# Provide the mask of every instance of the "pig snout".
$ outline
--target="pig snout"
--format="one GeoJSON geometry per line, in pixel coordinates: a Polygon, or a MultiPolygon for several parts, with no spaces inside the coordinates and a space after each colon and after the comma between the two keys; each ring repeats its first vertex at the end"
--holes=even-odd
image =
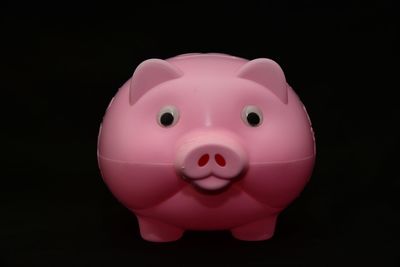
{"type": "Polygon", "coordinates": [[[180,146],[177,153],[176,166],[178,173],[182,178],[195,186],[207,190],[214,190],[221,189],[227,186],[235,180],[243,175],[248,165],[246,152],[235,138],[226,133],[215,133],[199,134],[186,139],[180,146]]]}
{"type": "Polygon", "coordinates": [[[216,176],[223,179],[231,179],[237,177],[242,172],[244,165],[243,159],[239,153],[233,149],[229,147],[217,144],[201,144],[203,145],[196,146],[189,150],[187,154],[184,157],[183,163],[181,167],[182,174],[191,179],[200,179],[212,175],[216,176]]]}

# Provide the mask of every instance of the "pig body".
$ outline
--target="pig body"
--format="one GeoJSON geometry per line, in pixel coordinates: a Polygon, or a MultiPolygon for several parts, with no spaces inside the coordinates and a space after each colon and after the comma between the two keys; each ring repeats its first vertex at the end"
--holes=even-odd
{"type": "Polygon", "coordinates": [[[273,235],[278,214],[299,195],[309,179],[314,165],[315,153],[314,135],[308,115],[299,98],[287,83],[282,70],[274,61],[267,59],[256,59],[251,61],[223,54],[187,54],[165,60],[155,59],[144,61],[135,71],[133,77],[122,86],[108,107],[99,133],[98,159],[103,178],[114,195],[138,217],[141,236],[146,240],[160,242],[172,241],[180,238],[185,230],[230,230],[234,237],[243,240],[265,240],[273,235]]]}

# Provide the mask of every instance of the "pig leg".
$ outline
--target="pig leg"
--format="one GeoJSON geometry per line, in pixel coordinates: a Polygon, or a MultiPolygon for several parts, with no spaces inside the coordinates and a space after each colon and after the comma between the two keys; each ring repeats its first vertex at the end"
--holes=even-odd
{"type": "Polygon", "coordinates": [[[272,237],[274,233],[277,216],[273,216],[261,219],[248,224],[247,224],[231,229],[231,232],[234,237],[240,240],[251,241],[257,241],[266,240],[272,237]]]}
{"type": "Polygon", "coordinates": [[[152,219],[144,217],[138,217],[140,232],[142,238],[148,241],[157,242],[168,242],[177,240],[181,238],[183,234],[183,230],[177,227],[152,219]]]}

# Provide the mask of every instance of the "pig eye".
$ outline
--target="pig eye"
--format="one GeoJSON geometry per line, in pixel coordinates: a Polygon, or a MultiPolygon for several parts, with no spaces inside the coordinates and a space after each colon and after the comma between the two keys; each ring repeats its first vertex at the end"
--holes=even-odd
{"type": "Polygon", "coordinates": [[[157,120],[160,126],[165,127],[170,127],[176,124],[179,118],[179,114],[177,108],[173,106],[165,106],[159,111],[157,120]]]}
{"type": "Polygon", "coordinates": [[[250,105],[245,107],[242,112],[242,120],[248,125],[252,127],[256,127],[262,124],[262,113],[260,109],[258,107],[250,105]]]}

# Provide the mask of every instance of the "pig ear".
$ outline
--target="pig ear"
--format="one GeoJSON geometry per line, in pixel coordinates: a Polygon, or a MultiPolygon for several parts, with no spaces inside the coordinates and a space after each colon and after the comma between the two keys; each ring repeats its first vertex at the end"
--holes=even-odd
{"type": "Polygon", "coordinates": [[[265,87],[275,94],[283,103],[287,104],[288,100],[287,85],[285,77],[283,72],[280,66],[274,61],[269,59],[264,58],[260,58],[248,62],[240,68],[238,73],[238,77],[253,81],[265,87]]]}
{"type": "Polygon", "coordinates": [[[132,105],[144,94],[150,89],[161,83],[174,79],[178,78],[182,76],[182,72],[180,70],[164,60],[158,59],[150,59],[141,63],[136,69],[131,79],[130,86],[130,93],[129,97],[130,105],[132,105]]]}

